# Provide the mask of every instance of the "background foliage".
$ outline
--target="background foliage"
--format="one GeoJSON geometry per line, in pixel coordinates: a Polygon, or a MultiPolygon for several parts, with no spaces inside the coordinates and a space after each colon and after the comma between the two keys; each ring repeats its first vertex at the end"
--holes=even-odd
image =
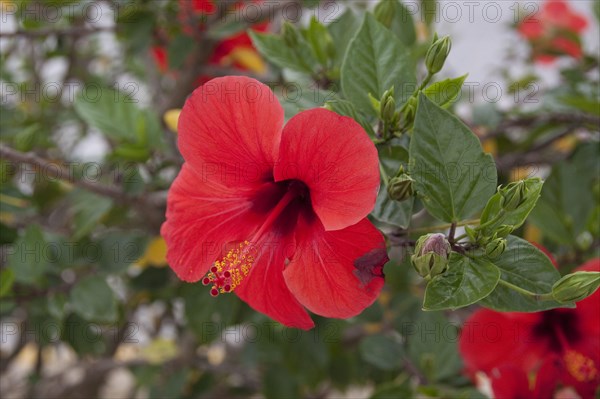
{"type": "Polygon", "coordinates": [[[514,76],[507,62],[501,64],[510,94],[536,88],[537,103],[520,94],[506,107],[492,102],[473,104],[462,89],[469,65],[457,76],[437,75],[427,53],[435,39],[431,16],[437,2],[421,0],[419,14],[399,1],[361,2],[278,1],[256,18],[248,16],[253,3],[240,7],[224,1],[203,12],[184,13],[184,1],[52,1],[56,14],[47,14],[50,2],[1,1],[4,15],[12,15],[16,30],[2,34],[2,73],[0,193],[2,357],[2,392],[15,397],[151,397],[245,397],[259,393],[268,398],[303,397],[481,397],[464,372],[456,344],[461,324],[475,303],[502,311],[536,311],[567,305],[552,298],[552,286],[560,277],[598,253],[600,230],[598,134],[600,119],[597,52],[552,66],[560,69],[560,85],[544,86],[530,60],[525,75],[514,76]],[[358,121],[377,145],[381,158],[382,188],[371,217],[388,236],[391,260],[385,267],[386,286],[378,302],[350,321],[318,318],[316,329],[306,332],[285,328],[250,309],[233,294],[213,300],[205,286],[180,282],[164,261],[165,245],[159,236],[167,191],[183,160],[176,149],[173,119],[192,89],[210,77],[246,73],[272,85],[289,117],[304,109],[322,106],[358,121]],[[409,257],[419,236],[435,231],[446,233],[453,247],[449,273],[426,280],[413,271],[409,257]],[[401,167],[410,174],[417,195],[399,202],[389,197],[387,188],[401,167]],[[525,178],[526,200],[515,209],[507,209],[496,186],[525,178]],[[218,55],[223,42],[254,27],[237,45],[251,53],[218,55]],[[506,250],[494,259],[484,251],[489,240],[508,237],[506,250]],[[529,241],[545,244],[558,258],[559,271],[529,241]],[[463,123],[452,111],[463,105],[469,110],[463,123]],[[59,72],[48,78],[54,62],[60,62],[59,72]],[[93,20],[91,12],[101,12],[109,18],[93,20]],[[304,17],[290,19],[290,7],[304,17]],[[532,296],[549,294],[541,301],[532,296]]]}

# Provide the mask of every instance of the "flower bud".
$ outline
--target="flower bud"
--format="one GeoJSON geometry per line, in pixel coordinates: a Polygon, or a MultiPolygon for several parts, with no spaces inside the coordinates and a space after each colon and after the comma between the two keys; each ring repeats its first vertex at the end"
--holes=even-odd
{"type": "Polygon", "coordinates": [[[393,120],[395,116],[395,111],[396,105],[395,100],[393,96],[388,97],[384,100],[386,101],[382,101],[381,112],[381,116],[382,120],[387,121],[393,121],[393,120]]]}
{"type": "Polygon", "coordinates": [[[448,266],[451,247],[443,234],[437,233],[433,234],[428,234],[419,238],[416,243],[415,254],[411,256],[411,261],[418,274],[427,279],[430,279],[445,272],[448,266]]]}
{"type": "Polygon", "coordinates": [[[429,73],[434,74],[441,70],[450,51],[451,47],[451,41],[449,36],[446,36],[440,39],[435,40],[428,50],[425,57],[425,64],[429,73]]]}
{"type": "Polygon", "coordinates": [[[513,226],[505,225],[501,225],[501,226],[497,228],[494,235],[495,237],[504,238],[508,236],[514,229],[514,227],[513,226]]]}
{"type": "Polygon", "coordinates": [[[413,185],[413,179],[407,174],[401,168],[397,176],[393,177],[388,183],[387,191],[390,198],[397,201],[403,201],[413,196],[414,192],[413,185]]]}
{"type": "Polygon", "coordinates": [[[498,257],[505,251],[507,244],[506,239],[502,238],[497,238],[492,240],[486,245],[485,250],[486,254],[489,258],[494,259],[498,257]]]}
{"type": "Polygon", "coordinates": [[[500,188],[499,191],[502,196],[502,206],[505,211],[512,211],[516,209],[526,201],[526,196],[527,192],[525,183],[522,179],[521,181],[511,183],[504,188],[500,188]]]}
{"type": "Polygon", "coordinates": [[[595,292],[600,285],[600,272],[586,271],[578,271],[564,276],[554,284],[552,291],[552,295],[556,301],[563,303],[574,302],[582,300],[595,292]]]}
{"type": "Polygon", "coordinates": [[[411,97],[407,102],[405,108],[404,115],[404,119],[411,122],[413,121],[416,113],[417,104],[417,100],[413,97],[411,97]]]}

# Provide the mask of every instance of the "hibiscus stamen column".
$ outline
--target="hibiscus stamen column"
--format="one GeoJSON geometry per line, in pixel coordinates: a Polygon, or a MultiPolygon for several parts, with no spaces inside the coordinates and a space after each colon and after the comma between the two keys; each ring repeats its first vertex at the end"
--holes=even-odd
{"type": "Polygon", "coordinates": [[[230,293],[238,286],[249,273],[255,260],[257,253],[256,243],[258,243],[262,235],[269,229],[290,203],[302,193],[303,189],[303,183],[293,181],[288,184],[288,190],[271,211],[257,232],[253,234],[252,238],[239,243],[236,247],[232,249],[221,259],[216,261],[210,269],[209,273],[202,279],[202,284],[207,285],[212,284],[211,295],[215,297],[223,293],[230,293]]]}
{"type": "Polygon", "coordinates": [[[559,325],[554,325],[554,329],[562,347],[564,355],[563,356],[563,360],[566,368],[573,378],[579,382],[586,382],[593,381],[598,375],[598,370],[596,369],[594,361],[577,351],[572,349],[559,325]]]}

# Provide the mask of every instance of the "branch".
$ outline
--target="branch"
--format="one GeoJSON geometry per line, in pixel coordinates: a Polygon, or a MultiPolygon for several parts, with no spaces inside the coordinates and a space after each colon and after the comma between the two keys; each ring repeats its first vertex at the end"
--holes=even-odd
{"type": "Polygon", "coordinates": [[[515,128],[526,128],[538,124],[568,124],[574,127],[577,127],[587,125],[592,125],[596,127],[600,126],[600,117],[586,114],[574,113],[569,114],[535,115],[520,116],[519,118],[506,120],[493,130],[481,137],[482,141],[504,135],[507,130],[515,128]]]}
{"type": "Polygon", "coordinates": [[[95,27],[76,26],[78,27],[58,28],[35,29],[27,30],[18,30],[14,32],[6,32],[0,33],[1,38],[21,37],[32,38],[45,38],[52,35],[63,36],[69,36],[78,37],[103,32],[115,32],[115,26],[95,27]]]}
{"type": "Polygon", "coordinates": [[[58,163],[40,157],[33,153],[23,153],[15,150],[3,144],[0,144],[0,158],[8,160],[20,164],[27,164],[32,165],[44,171],[44,175],[50,178],[63,180],[69,182],[78,187],[102,196],[112,198],[118,202],[133,205],[139,205],[140,201],[150,205],[158,206],[164,204],[162,192],[150,195],[130,196],[117,187],[77,178],[68,170],[58,163]]]}

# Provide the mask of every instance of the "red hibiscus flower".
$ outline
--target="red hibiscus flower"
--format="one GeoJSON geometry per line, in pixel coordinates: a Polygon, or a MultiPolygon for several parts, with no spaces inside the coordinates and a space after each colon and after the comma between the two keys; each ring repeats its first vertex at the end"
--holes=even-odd
{"type": "Polygon", "coordinates": [[[288,326],[308,329],[315,326],[304,307],[319,315],[338,318],[353,317],[374,302],[384,283],[382,268],[388,260],[383,235],[365,218],[374,205],[379,184],[378,153],[366,133],[354,120],[323,109],[313,109],[296,114],[283,128],[284,112],[272,91],[260,82],[246,77],[225,77],[212,80],[194,91],[184,106],[179,121],[179,148],[186,162],[169,192],[166,221],[161,230],[168,246],[167,260],[181,280],[212,285],[211,295],[233,292],[255,309],[288,326]]]}
{"type": "Polygon", "coordinates": [[[571,9],[566,1],[560,0],[547,0],[543,5],[541,11],[524,19],[518,26],[519,33],[529,41],[532,47],[532,55],[535,60],[542,63],[549,63],[554,61],[558,55],[568,55],[579,60],[583,55],[579,36],[586,28],[588,23],[585,17],[575,12],[571,9]]]}
{"type": "MultiPolygon", "coordinates": [[[[536,313],[502,313],[484,309],[475,312],[466,322],[460,340],[460,349],[467,370],[472,377],[484,372],[490,380],[495,397],[505,399],[546,398],[551,399],[558,390],[567,388],[575,390],[582,399],[593,398],[600,382],[600,290],[589,297],[577,303],[576,309],[557,309],[536,313]]],[[[576,270],[600,271],[600,257],[586,263],[576,270]]]]}
{"type": "MultiPolygon", "coordinates": [[[[246,70],[258,73],[265,73],[266,65],[253,46],[250,36],[243,30],[218,42],[208,60],[208,65],[223,66],[232,66],[241,70],[246,70]]],[[[193,37],[196,32],[204,31],[203,19],[215,13],[217,8],[212,0],[180,0],[178,18],[181,23],[184,34],[193,37]]],[[[166,45],[162,44],[151,47],[151,53],[160,71],[164,73],[169,71],[166,45]]],[[[269,26],[268,22],[252,24],[251,29],[258,32],[265,32],[269,26]]],[[[255,5],[256,11],[246,17],[254,19],[260,19],[262,10],[259,5],[255,5]]],[[[198,78],[198,84],[204,83],[211,78],[207,76],[202,76],[198,78]]],[[[243,2],[232,3],[234,8],[239,8],[243,6],[243,2]]],[[[163,38],[163,43],[171,40],[163,38]]],[[[259,3],[263,0],[255,0],[254,3],[259,3]]],[[[230,13],[228,18],[234,18],[230,13]]]]}

